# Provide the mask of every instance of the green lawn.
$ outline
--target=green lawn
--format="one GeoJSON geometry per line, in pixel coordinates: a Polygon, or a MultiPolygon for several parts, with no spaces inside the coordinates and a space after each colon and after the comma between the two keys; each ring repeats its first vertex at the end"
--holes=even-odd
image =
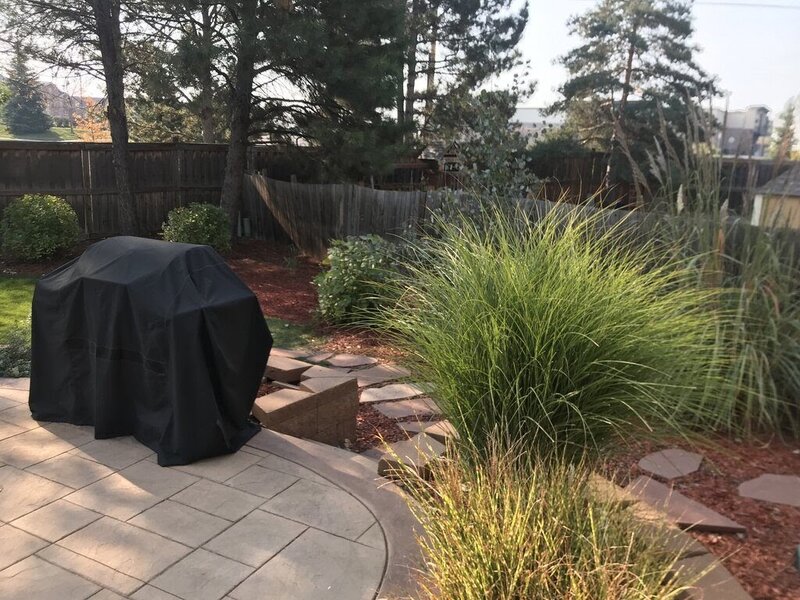
{"type": "Polygon", "coordinates": [[[266,320],[274,341],[274,346],[287,349],[299,348],[310,349],[318,348],[323,345],[325,340],[314,332],[312,327],[305,325],[300,325],[274,318],[267,317],[266,320]]]}
{"type": "Polygon", "coordinates": [[[64,127],[53,127],[49,130],[45,132],[37,134],[27,134],[19,136],[11,133],[3,123],[0,123],[0,140],[13,140],[15,139],[35,141],[67,141],[79,139],[76,133],[68,128],[64,127]]]}
{"type": "Polygon", "coordinates": [[[26,319],[30,314],[32,296],[36,280],[28,278],[10,278],[0,278],[0,337],[16,322],[26,319]]]}

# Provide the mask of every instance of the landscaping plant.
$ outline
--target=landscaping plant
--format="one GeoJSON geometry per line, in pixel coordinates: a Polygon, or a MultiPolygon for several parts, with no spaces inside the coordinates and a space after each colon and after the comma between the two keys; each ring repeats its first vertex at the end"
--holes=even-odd
{"type": "Polygon", "coordinates": [[[0,329],[0,377],[30,377],[31,328],[30,318],[0,329]]]}
{"type": "Polygon", "coordinates": [[[186,206],[173,209],[168,215],[167,219],[162,228],[162,238],[168,241],[195,244],[208,245],[220,252],[228,251],[231,246],[231,230],[229,221],[225,213],[220,207],[205,203],[193,203],[186,206]]]}
{"type": "Polygon", "coordinates": [[[0,235],[3,252],[17,259],[32,261],[47,258],[69,249],[77,243],[80,233],[77,216],[74,210],[65,200],[52,195],[28,194],[13,201],[5,208],[0,226],[0,235]]]}
{"type": "Polygon", "coordinates": [[[522,600],[568,598],[572,600],[624,599],[641,600],[681,598],[682,586],[672,575],[678,554],[664,550],[664,536],[659,525],[639,523],[619,502],[597,493],[590,485],[589,471],[582,466],[558,461],[523,461],[524,452],[491,443],[488,453],[462,449],[462,460],[444,460],[433,464],[433,482],[418,478],[410,483],[413,499],[409,504],[425,531],[419,539],[426,558],[427,571],[422,577],[423,598],[471,600],[522,600]]]}
{"type": "Polygon", "coordinates": [[[716,376],[725,358],[715,351],[716,319],[709,307],[715,294],[686,284],[693,271],[659,263],[653,249],[626,243],[623,227],[602,228],[599,217],[575,207],[560,206],[534,221],[522,214],[490,213],[491,227],[482,227],[465,220],[441,224],[442,238],[428,242],[427,257],[434,268],[410,265],[408,274],[389,286],[396,300],[379,319],[408,354],[421,380],[432,383],[437,401],[462,438],[482,447],[495,431],[541,455],[584,456],[621,440],[635,427],[669,431],[679,430],[682,414],[696,412],[722,393],[716,376]]]}

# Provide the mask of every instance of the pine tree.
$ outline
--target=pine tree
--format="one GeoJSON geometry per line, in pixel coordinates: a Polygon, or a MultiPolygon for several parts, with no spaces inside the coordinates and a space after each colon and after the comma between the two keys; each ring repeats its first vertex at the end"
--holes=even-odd
{"type": "Polygon", "coordinates": [[[3,115],[6,125],[10,131],[16,135],[36,133],[41,133],[48,130],[52,125],[52,120],[45,110],[44,100],[38,83],[35,77],[27,65],[27,59],[21,47],[18,43],[15,48],[8,75],[8,83],[9,95],[3,106],[3,115]]]}
{"type": "Polygon", "coordinates": [[[562,97],[551,109],[555,111],[564,111],[584,142],[609,153],[605,186],[610,187],[622,181],[635,182],[641,199],[642,189],[648,186],[642,165],[655,138],[684,131],[693,106],[714,93],[714,81],[697,64],[694,57],[697,48],[691,41],[693,30],[690,2],[679,0],[603,0],[600,4],[586,13],[572,18],[569,23],[571,33],[581,37],[583,43],[560,59],[568,72],[568,79],[560,90],[562,97]]]}
{"type": "Polygon", "coordinates": [[[771,152],[772,157],[780,161],[791,158],[796,140],[795,117],[795,107],[793,101],[790,100],[781,114],[779,118],[779,122],[774,131],[771,152]]]}
{"type": "Polygon", "coordinates": [[[438,104],[450,95],[462,96],[466,91],[473,91],[493,76],[507,71],[522,64],[517,47],[528,20],[527,2],[518,10],[515,0],[409,0],[406,4],[405,27],[405,40],[406,50],[403,68],[403,84],[398,92],[397,109],[398,122],[412,133],[426,133],[431,116],[435,113],[438,104]]]}

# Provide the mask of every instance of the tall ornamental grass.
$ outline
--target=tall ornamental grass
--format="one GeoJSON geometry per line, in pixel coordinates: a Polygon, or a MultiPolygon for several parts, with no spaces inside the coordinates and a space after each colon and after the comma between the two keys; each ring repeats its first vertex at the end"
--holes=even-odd
{"type": "Polygon", "coordinates": [[[691,273],[658,261],[653,250],[625,242],[624,223],[609,229],[581,209],[562,206],[537,219],[493,213],[490,228],[464,220],[441,224],[442,237],[427,244],[427,257],[391,293],[399,299],[382,316],[398,344],[408,352],[421,379],[434,385],[436,400],[462,437],[481,448],[495,431],[541,454],[559,453],[579,457],[624,439],[634,428],[679,431],[682,417],[710,404],[720,392],[716,375],[723,360],[715,348],[716,322],[709,305],[714,294],[685,284],[691,273]]]}
{"type": "Polygon", "coordinates": [[[681,597],[681,584],[671,576],[678,556],[664,550],[664,538],[657,525],[642,525],[618,503],[591,490],[587,468],[558,461],[531,464],[520,460],[518,453],[491,444],[487,458],[484,453],[468,455],[465,461],[447,460],[434,464],[433,483],[418,479],[411,488],[414,501],[409,504],[425,530],[420,540],[426,559],[422,598],[470,600],[548,600],[566,598],[573,600],[667,600],[681,597]]]}

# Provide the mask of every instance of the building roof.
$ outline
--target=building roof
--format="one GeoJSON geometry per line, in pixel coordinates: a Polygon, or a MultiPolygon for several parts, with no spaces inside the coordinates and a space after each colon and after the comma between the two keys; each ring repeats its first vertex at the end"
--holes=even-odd
{"type": "Polygon", "coordinates": [[[795,166],[772,180],[757,190],[757,193],[782,196],[795,196],[800,197],[800,164],[796,164],[795,166]]]}

